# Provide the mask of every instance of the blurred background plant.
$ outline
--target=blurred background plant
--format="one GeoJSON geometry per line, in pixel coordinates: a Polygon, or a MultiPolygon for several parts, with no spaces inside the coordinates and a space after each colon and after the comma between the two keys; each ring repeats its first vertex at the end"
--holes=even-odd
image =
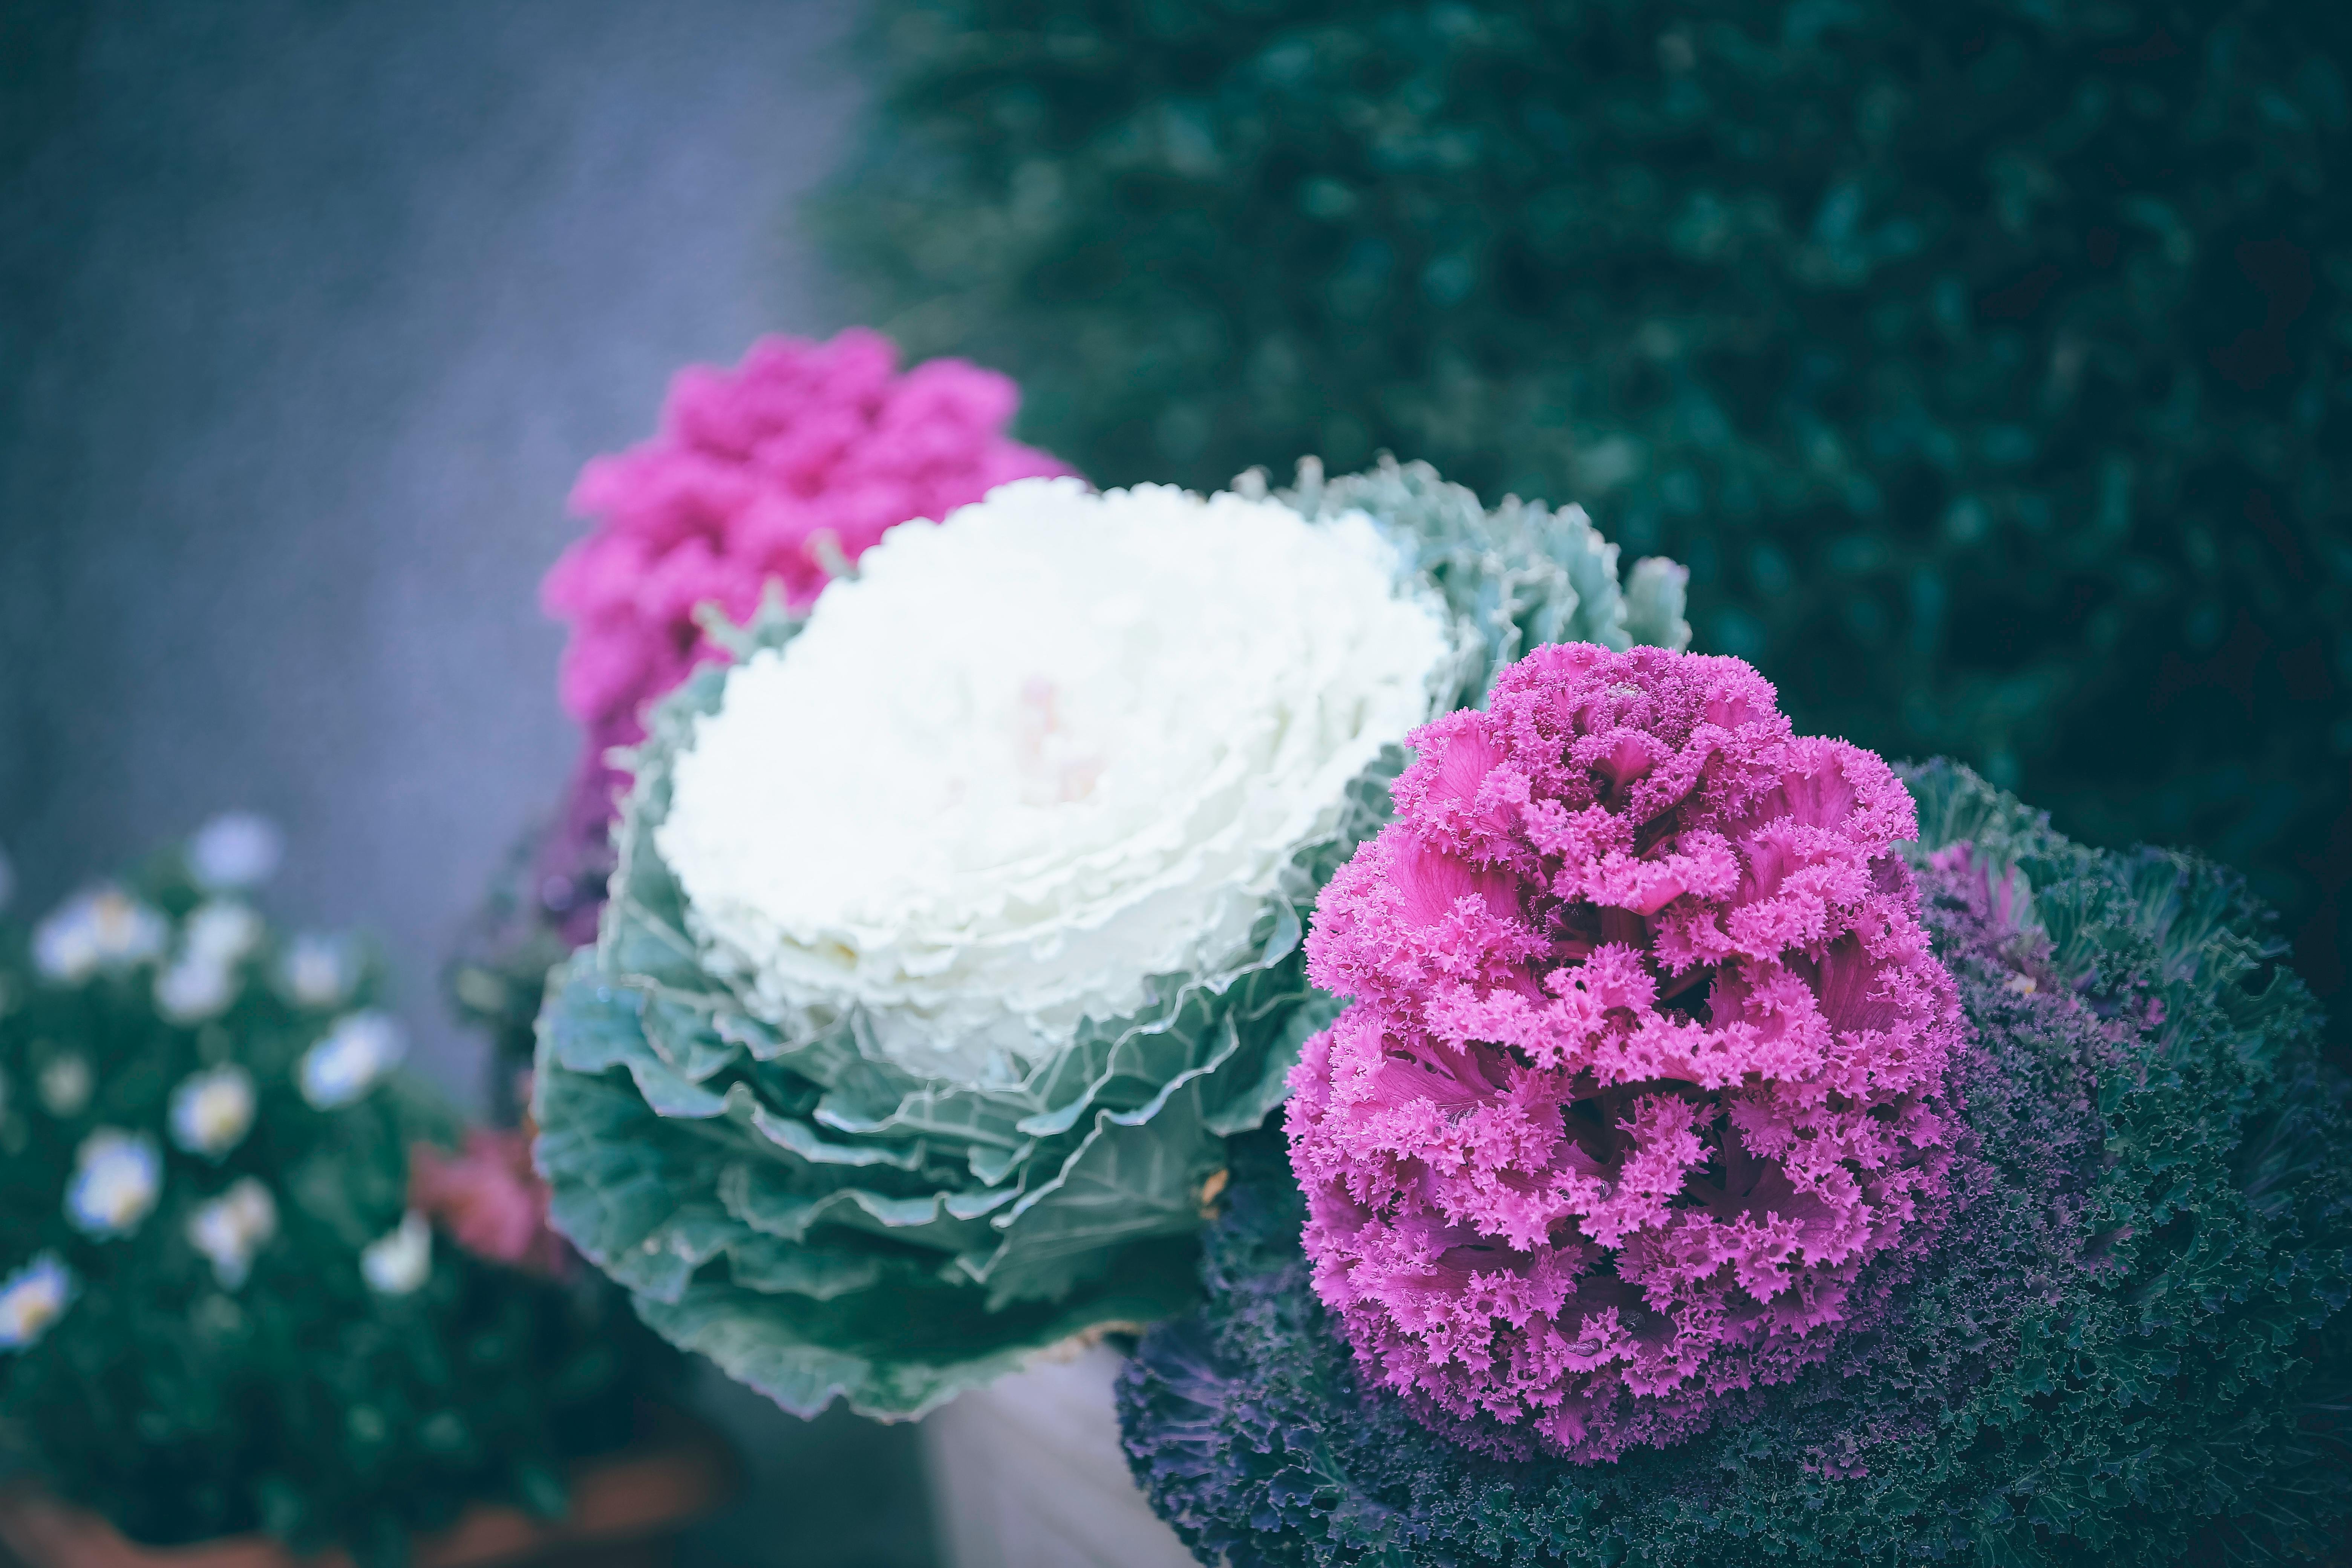
{"type": "Polygon", "coordinates": [[[845,270],[870,289],[871,317],[917,353],[962,353],[1016,374],[1027,394],[1022,430],[1108,485],[1155,478],[1203,486],[1312,450],[1344,468],[1387,447],[1482,489],[1580,502],[1629,550],[1687,562],[1697,647],[1756,660],[1805,729],[1897,754],[1961,756],[2093,841],[2192,844],[2242,868],[2284,912],[2299,965],[2321,994],[2342,997],[2352,856],[2352,8],[2275,0],[1966,0],[1930,7],[1873,0],[1594,0],[1570,6],[1337,0],[878,0],[867,40],[880,89],[863,143],[818,209],[845,270]]]}
{"type": "Polygon", "coordinates": [[[86,888],[25,931],[0,932],[0,1436],[63,1498],[97,1510],[133,1540],[171,1545],[261,1529],[304,1551],[340,1542],[368,1565],[403,1562],[409,1533],[446,1525],[471,1501],[509,1501],[550,1518],[565,1510],[565,1460],[619,1447],[634,1435],[636,1402],[664,1381],[674,1358],[543,1229],[544,1192],[492,1134],[475,1133],[454,1158],[455,1119],[398,1068],[405,1046],[372,956],[350,938],[273,933],[249,899],[278,860],[276,831],[256,817],[228,816],[125,879],[86,888]]]}

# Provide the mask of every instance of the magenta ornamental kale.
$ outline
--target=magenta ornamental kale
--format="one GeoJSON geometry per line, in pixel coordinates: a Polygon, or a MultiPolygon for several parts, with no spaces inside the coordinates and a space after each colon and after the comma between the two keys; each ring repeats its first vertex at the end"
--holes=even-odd
{"type": "Polygon", "coordinates": [[[1912,800],[1881,758],[1842,741],[1793,736],[1770,685],[1742,661],[1647,648],[1541,647],[1500,676],[1486,710],[1457,710],[1416,733],[1419,759],[1394,785],[1396,818],[1337,875],[1321,897],[1308,949],[1312,981],[1354,1001],[1294,1069],[1289,1129],[1317,1291],[1344,1326],[1369,1379],[1402,1392],[1423,1419],[1475,1447],[1596,1462],[1702,1430],[1725,1392],[1783,1381],[1829,1352],[1865,1261],[1893,1247],[1918,1248],[1940,1220],[1950,1133],[1940,1094],[1960,1026],[1954,984],[1930,952],[1912,878],[1892,846],[1917,836],[1912,800]]]}

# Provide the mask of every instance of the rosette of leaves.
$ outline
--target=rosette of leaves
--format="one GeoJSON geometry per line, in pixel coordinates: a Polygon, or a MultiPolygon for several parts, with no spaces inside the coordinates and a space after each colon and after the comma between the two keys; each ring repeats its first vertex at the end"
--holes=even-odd
{"type": "Polygon", "coordinates": [[[2315,1060],[2316,1016],[2262,910],[2232,875],[2184,854],[2084,850],[1967,771],[1941,762],[1908,772],[1923,829],[1914,856],[1926,918],[1975,1032],[1950,1080],[1963,1116],[1946,1230],[1922,1258],[1886,1260],[1887,1310],[1792,1382],[1746,1392],[1706,1435],[1600,1465],[1489,1458],[1441,1437],[1364,1379],[1310,1286],[1299,1243],[1304,1209],[1278,1138],[1262,1133],[1237,1154],[1225,1213],[1206,1243],[1207,1308],[1147,1335],[1118,1395],[1134,1472],[1199,1556],[1244,1568],[1280,1564],[1626,1564],[1954,1561],[2002,1564],[2304,1561],[2341,1542],[2352,1485],[2342,1414],[2352,1380],[2344,1310],[2352,1275],[2352,1168],[2344,1086],[2315,1060]]]}
{"type": "Polygon", "coordinates": [[[1303,449],[1350,467],[1382,446],[1424,457],[1489,496],[1512,488],[1605,509],[1614,537],[1688,563],[1701,644],[1767,670],[1800,727],[1891,753],[1960,755],[2094,842],[2189,844],[2243,868],[2284,916],[2308,977],[2327,996],[2352,958],[2344,699],[2352,662],[2352,384],[2343,369],[2352,310],[2352,7],[2278,0],[1603,1],[1569,5],[1370,0],[887,0],[870,27],[873,121],[825,205],[844,260],[911,353],[966,353],[1021,378],[1024,430],[1108,485],[1148,475],[1197,484],[1303,449]]]}
{"type": "Polygon", "coordinates": [[[0,927],[0,1426],[16,1455],[63,1499],[96,1510],[131,1540],[166,1547],[261,1530],[302,1553],[340,1544],[370,1568],[403,1563],[411,1533],[446,1527],[472,1502],[514,1503],[548,1518],[565,1510],[564,1462],[628,1440],[635,1401],[667,1352],[601,1297],[489,1264],[431,1235],[409,1211],[411,1142],[454,1140],[454,1118],[396,1072],[397,1027],[375,1008],[384,981],[364,947],[345,938],[282,935],[263,923],[240,886],[203,885],[206,857],[175,852],[25,931],[0,927]]]}
{"type": "MultiPolygon", "coordinates": [[[[1068,1045],[1014,1081],[978,1084],[920,1075],[878,1047],[857,1009],[795,1035],[761,1020],[754,1000],[698,936],[678,878],[656,847],[678,756],[725,691],[727,670],[710,668],[655,709],[617,837],[619,863],[599,941],[554,976],[540,1026],[537,1161],[553,1187],[553,1221],[588,1258],[630,1289],[646,1322],[795,1412],[813,1415],[837,1394],[870,1415],[908,1417],[1015,1367],[1036,1350],[1079,1333],[1159,1320],[1195,1300],[1195,1243],[1204,1201],[1223,1181],[1225,1139],[1259,1125],[1278,1100],[1299,1046],[1332,1012],[1304,979],[1303,920],[1324,879],[1383,820],[1402,751],[1391,745],[1354,782],[1329,828],[1295,851],[1241,948],[1213,969],[1152,978],[1144,1005],[1121,1017],[1083,1019],[1068,1045]]],[[[1621,587],[1616,552],[1579,512],[1511,502],[1491,510],[1419,464],[1327,481],[1310,462],[1283,499],[1309,519],[1360,511],[1398,545],[1407,574],[1438,600],[1459,656],[1442,701],[1475,702],[1499,665],[1540,640],[1685,642],[1676,568],[1644,562],[1621,587]]],[[[739,653],[787,644],[800,625],[776,611],[741,636],[739,653]]],[[[1240,491],[1263,500],[1263,477],[1248,476],[1240,491]]]]}

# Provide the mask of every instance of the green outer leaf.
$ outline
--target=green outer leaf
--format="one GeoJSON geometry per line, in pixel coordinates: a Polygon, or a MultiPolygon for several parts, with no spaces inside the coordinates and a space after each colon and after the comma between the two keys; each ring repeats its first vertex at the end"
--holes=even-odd
{"type": "MultiPolygon", "coordinates": [[[[1373,470],[1326,481],[1318,460],[1302,459],[1294,487],[1280,497],[1307,515],[1327,517],[1360,510],[1380,521],[1438,589],[1461,625],[1476,629],[1485,659],[1470,668],[1450,707],[1479,706],[1496,674],[1535,647],[1556,642],[1590,641],[1620,650],[1639,643],[1681,650],[1689,645],[1692,631],[1683,614],[1687,569],[1658,557],[1637,562],[1630,585],[1620,590],[1619,546],[1603,539],[1580,506],[1554,509],[1510,496],[1490,513],[1467,487],[1448,483],[1425,461],[1401,463],[1384,454],[1373,470]]],[[[1262,491],[1263,477],[1255,473],[1244,479],[1262,491]]]]}
{"type": "MultiPolygon", "coordinates": [[[[1143,1004],[1125,1018],[1083,1021],[1071,1045],[1016,1081],[974,1089],[919,1079],[870,1047],[870,1020],[856,1006],[761,1016],[725,957],[697,942],[680,884],[654,845],[669,806],[673,762],[724,696],[725,670],[704,669],[653,710],[616,837],[617,868],[597,943],[552,973],[538,1027],[539,1165],[553,1188],[553,1220],[592,1261],[632,1289],[646,1321],[793,1409],[811,1413],[837,1394],[866,1415],[908,1417],[1072,1333],[1166,1315],[1192,1300],[1189,1236],[1202,1224],[1202,1185],[1224,1164],[1223,1138],[1260,1125],[1282,1099],[1289,1066],[1334,1006],[1305,980],[1305,917],[1331,872],[1385,821],[1403,750],[1391,746],[1349,787],[1324,829],[1283,870],[1240,952],[1198,973],[1151,977],[1143,1004]]],[[[1583,637],[1622,648],[1639,629],[1680,647],[1679,567],[1644,563],[1631,597],[1618,586],[1618,553],[1579,511],[1507,502],[1494,511],[1417,463],[1331,481],[1309,462],[1283,500],[1311,518],[1364,511],[1394,540],[1450,614],[1461,658],[1442,701],[1478,702],[1498,668],[1539,642],[1583,637]]],[[[799,627],[771,606],[734,641],[739,656],[787,645],[799,627]]]]}
{"type": "Polygon", "coordinates": [[[860,1292],[836,1300],[807,1304],[719,1282],[697,1283],[675,1304],[638,1298],[639,1315],[655,1330],[682,1348],[709,1356],[721,1369],[796,1415],[813,1417],[838,1395],[868,1415],[917,1418],[961,1392],[1017,1370],[1038,1352],[1087,1332],[1154,1321],[1189,1307],[1196,1298],[1190,1248],[1162,1246],[1152,1258],[1129,1269],[1121,1285],[1060,1308],[1034,1303],[1021,1310],[986,1313],[974,1290],[904,1289],[860,1292]]]}

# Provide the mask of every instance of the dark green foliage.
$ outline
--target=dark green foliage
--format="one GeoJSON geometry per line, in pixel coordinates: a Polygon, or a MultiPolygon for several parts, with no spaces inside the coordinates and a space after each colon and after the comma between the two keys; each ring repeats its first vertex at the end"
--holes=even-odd
{"type": "Polygon", "coordinates": [[[2344,971],[2337,905],[2352,868],[2352,6],[2313,0],[882,0],[876,128],[825,208],[845,263],[911,353],[965,353],[1021,378],[1024,431],[1107,484],[1157,478],[1201,486],[1312,449],[1342,468],[1387,446],[1480,489],[1583,502],[1611,538],[1687,563],[1697,647],[1758,662],[1802,731],[1842,734],[1881,751],[1962,755],[2092,840],[2188,842],[2242,868],[2286,916],[2305,973],[2326,994],[2344,971]]]}
{"type": "MultiPolygon", "coordinates": [[[[173,1544],[260,1529],[306,1551],[341,1542],[372,1568],[404,1561],[409,1532],[445,1526],[473,1501],[511,1502],[549,1516],[563,1510],[565,1460],[625,1442],[660,1349],[608,1292],[542,1281],[478,1259],[436,1235],[429,1279],[408,1296],[380,1296],[363,1281],[360,1250],[402,1220],[413,1139],[451,1140],[449,1114],[397,1079],[342,1110],[315,1110],[297,1089],[294,1064],[336,1015],[289,1001],[274,981],[275,942],[246,962],[240,998],[222,1016],[193,1028],[163,1021],[152,999],[152,965],[105,971],[72,988],[35,979],[20,932],[0,929],[0,1273],[51,1250],[79,1277],[79,1295],[34,1346],[0,1356],[0,1419],[9,1444],[66,1499],[98,1510],[135,1541],[173,1544]],[[162,1200],[131,1237],[93,1241],[68,1225],[62,1199],[80,1141],[100,1125],[151,1134],[163,1152],[162,1200]],[[234,1061],[252,1074],[259,1107],[250,1132],[218,1163],[178,1150],[165,1131],[170,1091],[194,1069],[234,1061]],[[278,1226],[240,1287],[226,1289],[186,1236],[191,1210],[247,1175],[272,1191],[278,1226]],[[68,1053],[89,1063],[89,1102],[62,1115],[37,1091],[41,1068],[68,1053]]],[[[175,920],[197,901],[172,858],[140,890],[175,920]]],[[[350,1005],[365,1005],[379,982],[368,974],[350,1005]]]]}
{"type": "Polygon", "coordinates": [[[557,867],[549,848],[562,837],[552,827],[536,827],[511,847],[482,905],[473,914],[441,976],[448,1004],[458,1017],[486,1038],[490,1047],[488,1097],[494,1113],[508,1122],[518,1117],[536,1048],[536,1023],[550,975],[576,948],[593,938],[595,908],[601,904],[609,870],[609,850],[601,843],[593,864],[557,867]]]}
{"type": "Polygon", "coordinates": [[[1204,1554],[1226,1552],[1233,1565],[1715,1564],[1950,1562],[2006,1565],[2305,1560],[2340,1539],[2352,1486],[2343,1417],[2352,1384],[2344,1309],[2352,1277],[2352,1155],[2342,1085],[2315,1068],[2310,1001],[2234,878],[2181,855],[2086,853],[1965,772],[1939,763],[1911,774],[1927,847],[1970,846],[1920,862],[1924,910],[1975,1030],[1953,1084],[1965,1118],[1943,1233],[1916,1268],[1897,1251],[1890,1308],[1793,1383],[1729,1401],[1716,1429],[1685,1444],[1595,1467],[1486,1459],[1422,1429],[1391,1394],[1361,1391],[1346,1344],[1313,1298],[1297,1241],[1303,1211],[1276,1139],[1236,1159],[1231,1211],[1209,1241],[1207,1310],[1148,1336],[1120,1390],[1131,1462],[1157,1505],[1204,1554]]]}

